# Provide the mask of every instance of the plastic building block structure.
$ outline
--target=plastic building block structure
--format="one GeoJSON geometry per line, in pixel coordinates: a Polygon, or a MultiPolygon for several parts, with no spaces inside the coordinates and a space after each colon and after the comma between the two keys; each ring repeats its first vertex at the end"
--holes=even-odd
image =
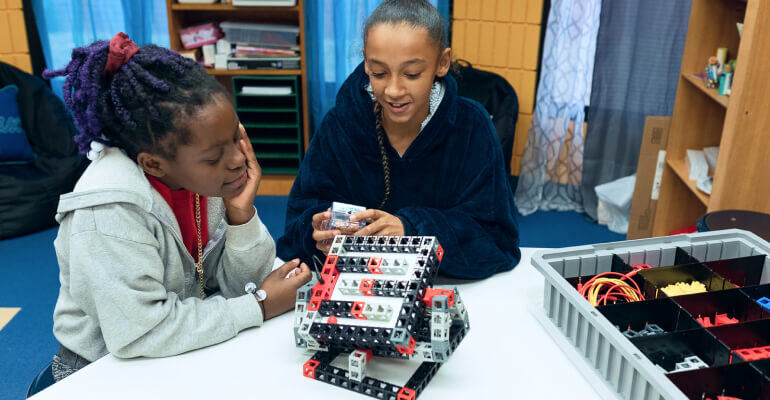
{"type": "Polygon", "coordinates": [[[408,236],[398,237],[354,236],[336,236],[321,270],[319,279],[310,282],[298,290],[295,311],[295,339],[297,347],[317,351],[303,366],[303,376],[325,382],[376,398],[387,400],[415,399],[422,391],[441,365],[448,360],[469,329],[468,315],[457,289],[437,289],[432,287],[444,253],[435,237],[408,236]],[[403,387],[366,376],[367,364],[373,361],[373,356],[410,360],[422,363],[403,387]],[[330,365],[341,353],[349,353],[347,371],[330,365]]]}
{"type": "Polygon", "coordinates": [[[763,359],[770,358],[770,346],[763,346],[759,347],[739,349],[733,351],[738,354],[746,361],[753,361],[763,359]]]}
{"type": "Polygon", "coordinates": [[[629,328],[621,333],[628,338],[632,338],[640,336],[657,335],[665,332],[661,327],[656,324],[647,324],[642,330],[636,331],[629,328]]]}

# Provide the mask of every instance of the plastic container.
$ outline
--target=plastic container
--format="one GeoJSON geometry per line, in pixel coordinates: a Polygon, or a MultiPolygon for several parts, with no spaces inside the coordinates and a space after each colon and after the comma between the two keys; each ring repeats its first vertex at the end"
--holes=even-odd
{"type": "Polygon", "coordinates": [[[245,23],[233,22],[223,22],[218,25],[225,34],[225,38],[233,44],[247,44],[264,46],[283,47],[292,47],[298,45],[299,26],[271,24],[245,23]]]}
{"type": "MultiPolygon", "coordinates": [[[[565,347],[565,352],[590,381],[604,383],[604,388],[596,388],[622,399],[675,399],[700,398],[705,392],[692,394],[699,389],[691,387],[685,391],[681,390],[670,377],[685,373],[716,374],[724,362],[724,346],[711,332],[733,327],[702,328],[635,339],[629,339],[623,335],[617,322],[613,323],[604,316],[613,306],[598,308],[591,306],[565,278],[598,274],[611,270],[614,256],[630,265],[649,264],[653,269],[694,261],[716,261],[762,254],[764,260],[759,278],[760,284],[770,283],[770,245],[752,233],[740,230],[727,230],[701,233],[540,251],[533,256],[532,263],[545,277],[542,309],[534,312],[547,330],[554,335],[554,340],[565,347]],[[713,344],[716,352],[713,356],[707,351],[705,355],[709,368],[667,374],[657,367],[635,343],[640,344],[649,352],[649,344],[663,341],[664,337],[671,343],[684,343],[693,352],[702,352],[713,344]],[[688,338],[702,338],[701,342],[688,338]]],[[[733,359],[757,371],[753,364],[743,363],[739,356],[733,359]]],[[[662,296],[660,300],[669,300],[675,303],[680,296],[669,298],[662,296]]],[[[766,390],[765,382],[759,382],[759,391],[766,390]]],[[[716,390],[719,382],[707,388],[716,390]]],[[[724,279],[715,272],[713,279],[724,279]]]]}

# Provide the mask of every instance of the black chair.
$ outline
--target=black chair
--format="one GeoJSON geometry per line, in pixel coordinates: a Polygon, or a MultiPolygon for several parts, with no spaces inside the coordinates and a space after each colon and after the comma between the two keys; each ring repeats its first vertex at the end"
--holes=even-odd
{"type": "Polygon", "coordinates": [[[69,113],[62,102],[50,89],[42,79],[24,72],[10,65],[0,62],[0,88],[13,83],[19,90],[17,99],[22,124],[35,157],[30,163],[18,165],[3,165],[0,169],[0,240],[38,231],[55,225],[54,217],[59,197],[63,193],[71,191],[87,164],[85,158],[78,154],[73,138],[78,132],[69,113]]]}
{"type": "MultiPolygon", "coordinates": [[[[515,136],[515,132],[519,109],[518,97],[514,88],[502,77],[495,73],[474,68],[471,63],[465,60],[459,60],[453,65],[452,72],[458,83],[458,94],[478,102],[487,110],[491,117],[499,137],[504,157],[506,172],[510,175],[510,167],[515,136]]],[[[515,193],[517,177],[511,177],[512,188],[515,193]]]]}
{"type": "Polygon", "coordinates": [[[38,374],[33,380],[30,385],[26,395],[26,399],[34,395],[55,383],[52,371],[52,363],[49,362],[47,366],[41,371],[38,374]]]}

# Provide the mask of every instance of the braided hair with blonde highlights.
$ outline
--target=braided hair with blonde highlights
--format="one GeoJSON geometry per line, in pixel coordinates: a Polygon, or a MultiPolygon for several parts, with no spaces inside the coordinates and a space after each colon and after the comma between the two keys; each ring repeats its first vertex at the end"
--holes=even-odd
{"type": "MultiPolygon", "coordinates": [[[[437,9],[426,0],[384,0],[373,12],[365,22],[363,42],[366,46],[369,31],[377,25],[389,23],[393,24],[404,23],[411,27],[425,28],[430,38],[440,51],[444,50],[448,45],[443,21],[437,9]]],[[[382,209],[390,198],[391,190],[391,175],[390,166],[385,145],[385,132],[383,125],[382,107],[376,99],[374,103],[375,124],[382,160],[385,188],[385,194],[379,208],[382,209]]]]}
{"type": "Polygon", "coordinates": [[[389,199],[391,191],[390,167],[385,144],[385,131],[383,127],[382,106],[379,102],[375,101],[374,109],[375,119],[375,125],[380,151],[381,152],[384,177],[385,190],[384,197],[380,204],[379,208],[381,211],[389,199]]]}

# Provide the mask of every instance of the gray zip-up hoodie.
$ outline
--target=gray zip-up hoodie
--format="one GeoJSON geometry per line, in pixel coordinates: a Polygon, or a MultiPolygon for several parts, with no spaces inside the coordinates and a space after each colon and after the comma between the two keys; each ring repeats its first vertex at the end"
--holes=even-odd
{"type": "Polygon", "coordinates": [[[204,278],[207,290],[217,292],[202,301],[193,259],[183,244],[180,229],[171,208],[157,191],[152,188],[139,166],[118,149],[108,148],[85,171],[72,192],[61,196],[56,218],[61,225],[54,244],[60,268],[61,289],[54,313],[54,335],[62,345],[93,362],[109,352],[120,358],[170,356],[228,340],[245,328],[261,325],[264,320],[259,306],[252,294],[244,294],[244,284],[250,281],[260,284],[271,271],[275,255],[274,241],[257,215],[244,225],[232,226],[226,222],[224,203],[220,198],[207,198],[209,237],[203,256],[204,278]]]}

